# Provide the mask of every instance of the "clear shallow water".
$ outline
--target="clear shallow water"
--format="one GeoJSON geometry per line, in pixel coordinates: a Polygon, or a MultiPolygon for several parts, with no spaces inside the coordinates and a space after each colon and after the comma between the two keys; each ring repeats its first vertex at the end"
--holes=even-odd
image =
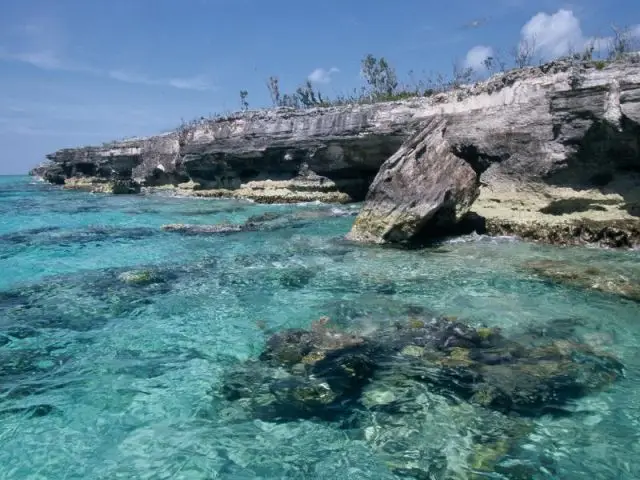
{"type": "Polygon", "coordinates": [[[336,424],[308,421],[270,423],[248,418],[215,395],[223,373],[234,364],[258,354],[266,338],[256,323],[264,322],[269,330],[306,326],[324,314],[342,326],[400,315],[418,307],[516,333],[545,327],[572,339],[590,342],[623,360],[627,377],[608,390],[576,401],[573,415],[533,419],[509,461],[528,465],[527,477],[517,477],[513,470],[480,478],[640,479],[640,354],[640,304],[596,292],[588,292],[544,281],[521,268],[524,262],[536,259],[560,259],[637,272],[640,252],[618,252],[581,248],[554,248],[501,239],[466,239],[421,252],[351,246],[339,241],[352,224],[353,217],[312,219],[269,232],[185,236],[160,230],[161,224],[242,222],[252,215],[274,211],[295,214],[328,209],[321,206],[260,206],[242,202],[161,197],[113,197],[63,191],[22,177],[0,177],[0,456],[0,478],[299,479],[402,479],[387,466],[407,457],[424,466],[446,462],[458,477],[435,473],[430,478],[466,478],[472,434],[501,419],[462,405],[454,407],[427,391],[414,412],[385,425],[373,414],[355,431],[336,424]],[[125,271],[153,268],[164,282],[140,287],[127,284],[118,277],[125,271]],[[391,454],[392,442],[408,441],[391,454]]]}

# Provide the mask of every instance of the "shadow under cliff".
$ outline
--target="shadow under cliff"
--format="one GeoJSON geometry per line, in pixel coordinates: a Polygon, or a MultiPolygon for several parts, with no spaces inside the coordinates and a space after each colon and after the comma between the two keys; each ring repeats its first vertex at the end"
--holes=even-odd
{"type": "MultiPolygon", "coordinates": [[[[551,187],[568,187],[577,191],[590,190],[594,189],[605,195],[618,194],[624,199],[623,209],[633,216],[640,216],[640,125],[625,115],[620,116],[619,128],[605,120],[594,118],[592,112],[583,111],[579,120],[591,123],[585,133],[565,136],[562,144],[575,151],[567,157],[565,164],[551,171],[542,180],[551,187]]],[[[590,209],[599,209],[597,204],[581,202],[561,201],[550,204],[547,213],[554,214],[554,211],[564,213],[580,212],[590,209]]],[[[554,124],[554,136],[558,138],[566,129],[566,125],[554,124]]]]}
{"type": "Polygon", "coordinates": [[[402,134],[395,134],[357,138],[336,139],[320,143],[314,142],[306,144],[271,146],[262,149],[255,146],[243,148],[233,144],[189,149],[184,152],[182,166],[189,178],[207,188],[237,189],[243,184],[253,181],[282,181],[299,179],[309,175],[323,176],[327,184],[334,183],[336,189],[347,194],[356,202],[364,200],[370,185],[384,162],[400,148],[405,138],[402,134]]]}

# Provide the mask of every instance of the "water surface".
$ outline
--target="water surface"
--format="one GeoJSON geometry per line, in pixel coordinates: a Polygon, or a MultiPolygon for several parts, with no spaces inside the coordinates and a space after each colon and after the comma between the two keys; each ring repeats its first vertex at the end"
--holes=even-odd
{"type": "MultiPolygon", "coordinates": [[[[330,210],[325,205],[263,206],[237,201],[175,198],[167,196],[107,196],[65,191],[22,177],[0,177],[0,474],[0,478],[85,479],[141,478],[156,479],[403,479],[389,468],[388,443],[383,445],[370,435],[327,422],[304,421],[272,423],[244,417],[215,393],[227,368],[258,354],[266,338],[259,324],[270,330],[306,326],[324,314],[343,327],[364,319],[392,318],[420,308],[503,329],[507,333],[549,328],[571,339],[587,342],[619,357],[626,367],[626,377],[610,389],[576,401],[571,415],[536,418],[501,472],[481,478],[518,478],[508,463],[526,465],[529,478],[596,479],[640,479],[640,354],[640,305],[611,295],[554,284],[523,270],[522,263],[537,259],[557,259],[633,271],[640,261],[640,252],[539,246],[508,239],[466,238],[417,252],[348,245],[342,239],[354,217],[324,217],[296,222],[269,232],[187,236],[159,229],[164,223],[239,223],[264,212],[294,213],[330,210]],[[123,282],[123,274],[141,269],[153,271],[160,280],[142,286],[123,282]]],[[[410,415],[397,420],[393,436],[412,433],[417,462],[436,472],[466,472],[473,418],[483,414],[464,406],[453,407],[427,391],[413,422],[410,415]]],[[[398,452],[398,458],[410,457],[410,452],[398,452]]]]}

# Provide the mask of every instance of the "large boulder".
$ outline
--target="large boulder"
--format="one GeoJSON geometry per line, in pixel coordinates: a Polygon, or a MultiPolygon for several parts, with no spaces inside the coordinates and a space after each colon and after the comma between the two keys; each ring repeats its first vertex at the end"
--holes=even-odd
{"type": "Polygon", "coordinates": [[[442,117],[434,117],[418,133],[409,138],[399,150],[383,164],[371,186],[365,204],[348,237],[352,240],[373,243],[408,243],[425,236],[436,236],[453,230],[479,195],[479,177],[472,165],[455,154],[451,144],[444,138],[448,120],[442,117]]]}

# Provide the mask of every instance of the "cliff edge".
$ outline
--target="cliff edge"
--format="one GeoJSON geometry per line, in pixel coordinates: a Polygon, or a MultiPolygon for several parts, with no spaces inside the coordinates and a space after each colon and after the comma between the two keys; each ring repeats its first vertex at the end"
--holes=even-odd
{"type": "Polygon", "coordinates": [[[299,110],[285,108],[240,113],[227,118],[196,121],[167,134],[94,147],[61,150],[48,156],[48,161],[31,172],[65,187],[124,193],[139,191],[140,187],[169,187],[190,195],[244,197],[263,202],[293,202],[315,200],[339,202],[367,200],[348,238],[373,243],[411,243],[467,228],[497,234],[512,234],[553,243],[597,243],[613,246],[640,245],[640,63],[636,56],[611,63],[559,61],[495,75],[486,81],[431,96],[392,102],[299,110]]]}
{"type": "Polygon", "coordinates": [[[560,62],[513,72],[458,93],[458,98],[428,107],[430,121],[416,134],[428,140],[417,146],[414,137],[382,166],[369,191],[366,202],[349,235],[354,240],[376,243],[406,243],[419,242],[447,231],[453,232],[468,229],[495,234],[515,235],[551,243],[596,243],[617,248],[640,245],[640,64],[636,56],[622,62],[605,65],[599,62],[575,64],[560,62]],[[433,178],[433,171],[448,169],[438,182],[431,181],[425,186],[424,178],[433,178]],[[467,168],[449,167],[459,160],[466,162],[467,168]]]}

